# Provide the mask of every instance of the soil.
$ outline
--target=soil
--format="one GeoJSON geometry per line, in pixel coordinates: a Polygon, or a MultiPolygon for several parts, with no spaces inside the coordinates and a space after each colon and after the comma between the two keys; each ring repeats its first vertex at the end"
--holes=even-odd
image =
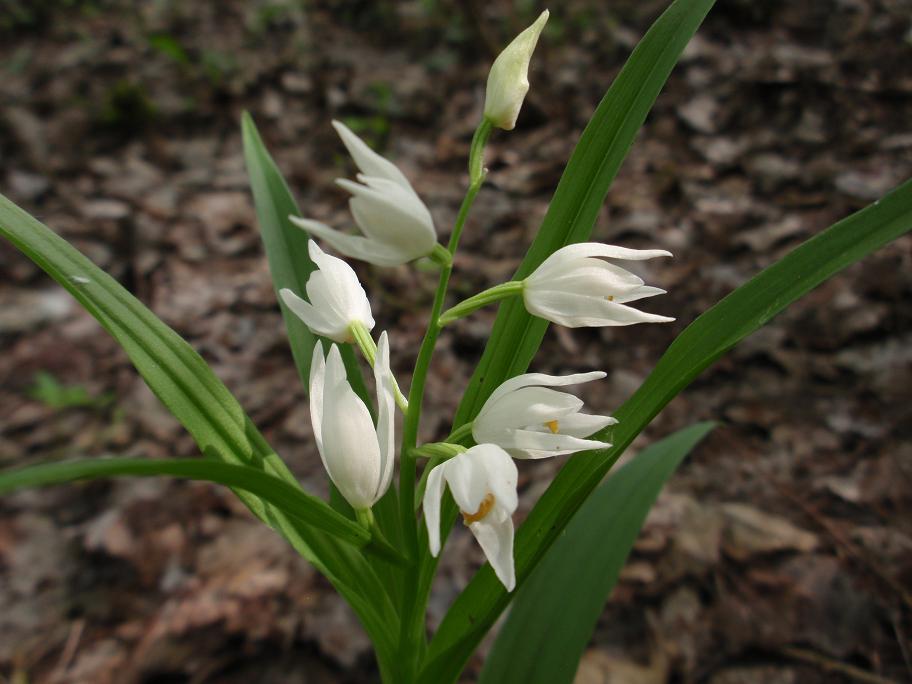
{"type": "MultiPolygon", "coordinates": [[[[39,0],[11,3],[0,19],[0,181],[3,193],[58,231],[139,297],[204,355],[309,491],[325,494],[328,485],[313,443],[306,398],[294,371],[259,238],[242,156],[239,116],[251,112],[306,215],[336,226],[350,225],[345,195],[332,181],[353,171],[329,122],[340,118],[401,166],[447,236],[464,191],[466,157],[492,55],[539,12],[531,3],[227,0],[217,3],[39,0]]],[[[714,365],[666,408],[629,451],[702,419],[721,423],[672,478],[652,512],[580,666],[578,683],[912,682],[912,302],[912,238],[906,236],[846,270],[798,302],[714,365]]],[[[639,385],[676,334],[713,303],[812,235],[876,199],[912,174],[912,4],[907,0],[726,1],[718,3],[672,74],[611,189],[592,239],[630,247],[670,249],[676,259],[642,263],[641,275],[669,292],[644,308],[678,319],[671,325],[549,331],[532,370],[557,374],[603,368],[609,378],[579,389],[592,413],[612,413],[639,385]]],[[[118,480],[22,492],[0,500],[0,681],[44,683],[366,682],[378,679],[369,643],[348,608],[320,576],[221,487],[168,480],[118,480]]],[[[88,455],[195,456],[194,443],[149,391],[113,340],[66,294],[9,244],[0,244],[0,468],[88,455]]],[[[666,3],[661,1],[593,3],[571,0],[554,7],[531,69],[532,89],[514,132],[496,132],[486,154],[490,175],[468,224],[456,263],[451,302],[509,278],[534,235],[579,132],[632,48],[666,3]]],[[[436,281],[431,272],[410,266],[383,270],[357,263],[380,329],[390,330],[396,376],[406,385],[436,281]]],[[[434,358],[422,429],[424,440],[442,437],[493,322],[494,310],[484,310],[447,331],[434,358]]],[[[432,628],[483,560],[461,525],[448,543],[429,613],[432,628]]],[[[520,465],[521,521],[562,463],[552,459],[520,465]]],[[[463,680],[474,682],[488,644],[470,662],[463,680]]]]}

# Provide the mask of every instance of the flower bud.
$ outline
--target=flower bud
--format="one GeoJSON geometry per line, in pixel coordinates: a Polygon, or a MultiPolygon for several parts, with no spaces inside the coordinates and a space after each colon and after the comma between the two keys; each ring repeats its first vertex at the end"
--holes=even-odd
{"type": "Polygon", "coordinates": [[[506,130],[513,129],[526,94],[529,90],[528,67],[539,36],[549,16],[549,12],[545,9],[534,23],[516,37],[497,57],[490,71],[487,82],[484,115],[494,126],[506,130]]]}
{"type": "Polygon", "coordinates": [[[288,308],[293,312],[315,333],[341,343],[352,342],[352,335],[350,328],[353,323],[361,323],[368,331],[374,327],[370,304],[354,270],[341,259],[325,254],[314,241],[308,241],[309,256],[317,267],[311,274],[305,286],[309,303],[287,288],[280,289],[280,295],[288,308]]]}

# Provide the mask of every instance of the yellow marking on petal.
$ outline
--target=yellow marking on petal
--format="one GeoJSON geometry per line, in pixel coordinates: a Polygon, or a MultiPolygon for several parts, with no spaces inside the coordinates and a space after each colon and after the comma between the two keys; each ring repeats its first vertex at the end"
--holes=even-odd
{"type": "Polygon", "coordinates": [[[495,496],[489,492],[484,498],[479,506],[478,510],[474,513],[469,514],[463,511],[462,514],[464,520],[464,524],[468,525],[472,523],[477,522],[485,518],[493,508],[495,504],[495,496]]]}
{"type": "Polygon", "coordinates": [[[545,424],[548,427],[552,434],[557,434],[559,429],[559,420],[552,420],[550,421],[546,421],[545,424]]]}
{"type": "Polygon", "coordinates": [[[615,297],[612,295],[608,295],[606,298],[609,302],[614,301],[615,297]]]}

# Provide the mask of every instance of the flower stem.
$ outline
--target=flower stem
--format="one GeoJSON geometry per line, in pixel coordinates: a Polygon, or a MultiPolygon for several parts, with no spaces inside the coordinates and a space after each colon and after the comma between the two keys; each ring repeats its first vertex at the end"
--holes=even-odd
{"type": "MultiPolygon", "coordinates": [[[[377,346],[365,325],[359,321],[353,321],[350,325],[349,329],[355,342],[370,365],[373,368],[376,358],[377,346]]],[[[395,376],[392,376],[394,399],[402,412],[405,416],[408,411],[408,402],[399,387],[395,376]]]]}
{"type": "Polygon", "coordinates": [[[523,289],[523,281],[508,281],[483,291],[461,302],[449,309],[441,315],[438,323],[442,327],[458,319],[466,316],[478,309],[500,300],[521,294],[523,289]]]}
{"type": "Polygon", "coordinates": [[[429,365],[441,328],[438,320],[442,311],[452,267],[452,257],[455,252],[469,212],[484,181],[483,155],[484,147],[492,129],[491,123],[484,119],[474,133],[469,159],[470,184],[459,210],[447,248],[450,259],[435,259],[441,266],[438,284],[433,301],[429,325],[417,356],[408,399],[410,409],[405,418],[401,445],[399,489],[400,516],[406,553],[411,562],[405,572],[399,644],[400,653],[401,681],[408,682],[414,679],[420,644],[424,638],[424,615],[418,603],[426,601],[426,597],[418,597],[414,589],[419,585],[420,557],[418,551],[418,528],[414,504],[417,473],[417,462],[412,450],[416,448],[421,407],[429,365]]]}

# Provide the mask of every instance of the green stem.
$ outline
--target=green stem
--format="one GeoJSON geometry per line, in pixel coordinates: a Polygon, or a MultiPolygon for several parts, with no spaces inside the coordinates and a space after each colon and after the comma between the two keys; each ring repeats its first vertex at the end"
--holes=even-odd
{"type": "Polygon", "coordinates": [[[432,458],[441,457],[448,459],[466,451],[466,447],[461,445],[442,442],[436,442],[432,443],[427,443],[413,450],[412,454],[416,457],[432,458]]]}
{"type": "Polygon", "coordinates": [[[441,315],[438,323],[442,327],[479,309],[492,303],[521,294],[523,289],[523,281],[508,281],[483,291],[461,302],[449,309],[441,315]]]}
{"type": "MultiPolygon", "coordinates": [[[[375,362],[377,350],[377,346],[365,325],[359,321],[354,321],[350,324],[349,329],[355,342],[370,365],[373,369],[375,362]]],[[[395,401],[404,415],[408,413],[408,402],[399,387],[396,378],[391,373],[395,401]]]]}
{"type": "Polygon", "coordinates": [[[473,421],[470,421],[462,425],[451,432],[449,436],[445,440],[445,442],[453,444],[461,444],[466,438],[471,436],[472,433],[473,421]]]}
{"type": "Polygon", "coordinates": [[[439,321],[452,269],[452,257],[455,252],[469,212],[484,181],[483,150],[492,129],[491,123],[484,119],[476,130],[472,143],[469,160],[470,183],[457,216],[447,248],[450,260],[436,259],[441,266],[438,284],[433,301],[429,324],[417,357],[408,399],[410,409],[405,418],[401,445],[399,491],[400,516],[405,547],[410,563],[404,576],[403,599],[399,645],[400,653],[401,682],[411,682],[415,676],[419,646],[424,638],[424,616],[418,605],[419,599],[415,591],[419,579],[418,528],[414,506],[417,466],[413,451],[416,447],[421,407],[429,365],[441,328],[439,321]]]}

